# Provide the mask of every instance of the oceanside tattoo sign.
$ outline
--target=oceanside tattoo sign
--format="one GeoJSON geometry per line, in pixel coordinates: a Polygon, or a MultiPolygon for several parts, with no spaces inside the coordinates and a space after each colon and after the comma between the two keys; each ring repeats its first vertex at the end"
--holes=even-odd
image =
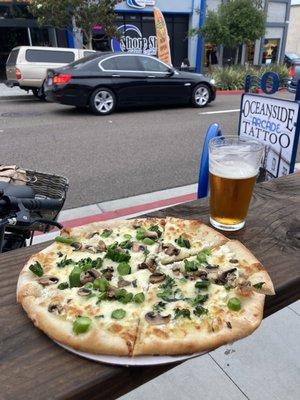
{"type": "Polygon", "coordinates": [[[298,141],[299,131],[299,103],[292,101],[246,93],[242,96],[239,130],[239,136],[244,137],[257,139],[265,145],[265,155],[261,172],[264,179],[269,179],[289,174],[294,171],[294,167],[298,141]]]}

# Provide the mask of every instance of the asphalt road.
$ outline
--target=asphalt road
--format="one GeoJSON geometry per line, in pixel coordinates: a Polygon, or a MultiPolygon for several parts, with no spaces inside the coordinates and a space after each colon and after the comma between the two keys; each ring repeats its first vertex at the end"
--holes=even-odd
{"type": "Polygon", "coordinates": [[[0,163],[17,164],[26,168],[47,171],[67,176],[70,181],[70,188],[65,208],[70,208],[190,184],[197,181],[199,159],[206,130],[212,122],[220,122],[224,134],[236,134],[238,125],[239,112],[225,112],[210,114],[212,112],[239,109],[240,95],[219,96],[217,100],[204,109],[194,109],[190,107],[120,111],[110,116],[102,117],[95,116],[86,111],[79,111],[71,107],[41,102],[31,97],[23,98],[0,98],[0,163]]]}

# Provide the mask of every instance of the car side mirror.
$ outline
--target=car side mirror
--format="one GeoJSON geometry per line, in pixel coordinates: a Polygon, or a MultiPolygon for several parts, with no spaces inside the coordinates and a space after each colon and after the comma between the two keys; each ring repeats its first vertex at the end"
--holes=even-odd
{"type": "Polygon", "coordinates": [[[167,75],[169,76],[173,76],[175,73],[175,69],[171,67],[168,69],[167,75]]]}

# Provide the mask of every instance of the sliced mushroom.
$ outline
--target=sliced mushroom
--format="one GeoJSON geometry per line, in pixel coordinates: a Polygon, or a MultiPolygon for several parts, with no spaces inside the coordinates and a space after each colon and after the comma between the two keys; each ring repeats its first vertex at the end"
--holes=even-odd
{"type": "Polygon", "coordinates": [[[83,287],[81,288],[77,291],[77,294],[82,297],[84,297],[89,296],[92,292],[92,290],[88,288],[84,287],[83,287]]]}
{"type": "Polygon", "coordinates": [[[154,284],[162,282],[166,279],[166,275],[162,273],[154,273],[150,275],[149,280],[150,283],[154,284]]]}
{"type": "Polygon", "coordinates": [[[147,262],[142,262],[144,263],[138,264],[138,269],[140,270],[144,269],[148,269],[148,267],[146,263],[147,262]]]}
{"type": "Polygon", "coordinates": [[[53,276],[48,276],[47,275],[40,277],[38,280],[39,284],[41,284],[43,286],[47,286],[52,285],[58,283],[59,279],[57,277],[53,276]]]}
{"type": "Polygon", "coordinates": [[[95,247],[91,245],[86,245],[82,247],[83,248],[81,249],[94,254],[98,252],[96,247],[95,247]]]}
{"type": "Polygon", "coordinates": [[[200,278],[201,279],[206,279],[207,277],[207,272],[202,270],[198,270],[200,271],[195,271],[194,273],[190,274],[186,274],[185,277],[186,278],[193,281],[194,280],[196,280],[200,278]]]}
{"type": "Polygon", "coordinates": [[[81,284],[85,284],[89,282],[93,282],[96,278],[100,277],[101,274],[97,270],[93,268],[94,269],[91,269],[82,274],[81,273],[80,280],[81,284]]]}
{"type": "Polygon", "coordinates": [[[165,254],[170,255],[168,256],[179,255],[180,251],[180,249],[176,248],[174,245],[170,244],[165,244],[167,245],[163,245],[163,247],[165,254]]]}
{"type": "Polygon", "coordinates": [[[88,239],[92,239],[94,236],[99,235],[99,232],[95,232],[91,233],[89,236],[88,234],[88,239]]]}
{"type": "Polygon", "coordinates": [[[219,265],[211,265],[209,264],[205,266],[206,269],[211,270],[215,270],[219,268],[219,265]]]}
{"type": "Polygon", "coordinates": [[[145,249],[145,247],[141,245],[137,242],[133,242],[132,245],[131,251],[132,250],[134,252],[144,251],[145,249]]]}
{"type": "Polygon", "coordinates": [[[239,260],[237,259],[230,259],[229,262],[234,264],[238,264],[239,262],[239,260]]]}
{"type": "Polygon", "coordinates": [[[61,304],[57,303],[50,303],[48,307],[48,312],[52,313],[59,314],[62,312],[63,308],[61,304]]]}
{"type": "Polygon", "coordinates": [[[97,245],[98,250],[99,252],[103,252],[106,251],[106,245],[104,241],[103,240],[99,240],[98,244],[97,245]]]}
{"type": "Polygon", "coordinates": [[[117,290],[118,288],[114,286],[110,285],[112,286],[109,286],[107,293],[108,298],[114,298],[117,290]]]}
{"type": "Polygon", "coordinates": [[[137,222],[134,222],[132,226],[133,226],[134,229],[137,229],[141,227],[141,224],[137,222]]]}
{"type": "Polygon", "coordinates": [[[102,270],[102,273],[103,277],[109,281],[111,280],[113,276],[114,268],[112,267],[107,267],[106,269],[102,270]]]}
{"type": "Polygon", "coordinates": [[[150,258],[145,262],[147,266],[147,267],[149,270],[149,271],[153,273],[156,269],[157,268],[157,264],[155,260],[156,259],[150,258]]]}
{"type": "Polygon", "coordinates": [[[226,324],[229,329],[232,329],[232,325],[230,321],[226,321],[226,324]]]}
{"type": "Polygon", "coordinates": [[[169,323],[171,319],[171,315],[170,314],[165,316],[159,315],[161,314],[156,314],[153,312],[148,312],[145,316],[146,321],[150,324],[153,325],[160,325],[169,323]]]}
{"type": "Polygon", "coordinates": [[[147,238],[153,239],[155,240],[159,238],[159,236],[157,232],[155,231],[146,230],[144,233],[144,236],[147,238]]]}
{"type": "Polygon", "coordinates": [[[156,253],[159,253],[163,251],[163,246],[161,241],[160,243],[159,241],[158,246],[156,250],[156,253]]]}
{"type": "Polygon", "coordinates": [[[122,278],[119,278],[118,283],[118,288],[121,288],[131,285],[132,282],[126,280],[122,278]]]}
{"type": "Polygon", "coordinates": [[[233,268],[223,272],[219,275],[218,276],[215,282],[217,284],[221,285],[225,285],[230,279],[235,278],[235,276],[231,277],[230,275],[234,274],[237,270],[237,268],[233,268]]]}
{"type": "Polygon", "coordinates": [[[82,249],[82,247],[83,247],[81,243],[77,242],[73,242],[71,245],[74,249],[74,250],[78,251],[82,249]]]}
{"type": "Polygon", "coordinates": [[[137,286],[137,280],[136,279],[131,282],[132,286],[136,288],[137,286]]]}

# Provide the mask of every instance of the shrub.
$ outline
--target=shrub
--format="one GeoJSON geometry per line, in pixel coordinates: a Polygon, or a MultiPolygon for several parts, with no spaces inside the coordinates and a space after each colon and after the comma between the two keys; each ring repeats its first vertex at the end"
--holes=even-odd
{"type": "Polygon", "coordinates": [[[220,66],[213,71],[212,76],[215,79],[217,88],[220,90],[239,90],[244,88],[244,84],[246,75],[251,75],[257,78],[261,77],[265,72],[272,71],[278,73],[280,78],[282,82],[283,87],[285,83],[284,81],[289,75],[287,67],[281,64],[272,64],[268,65],[259,67],[247,66],[249,67],[241,66],[232,66],[221,68],[220,66]]]}

